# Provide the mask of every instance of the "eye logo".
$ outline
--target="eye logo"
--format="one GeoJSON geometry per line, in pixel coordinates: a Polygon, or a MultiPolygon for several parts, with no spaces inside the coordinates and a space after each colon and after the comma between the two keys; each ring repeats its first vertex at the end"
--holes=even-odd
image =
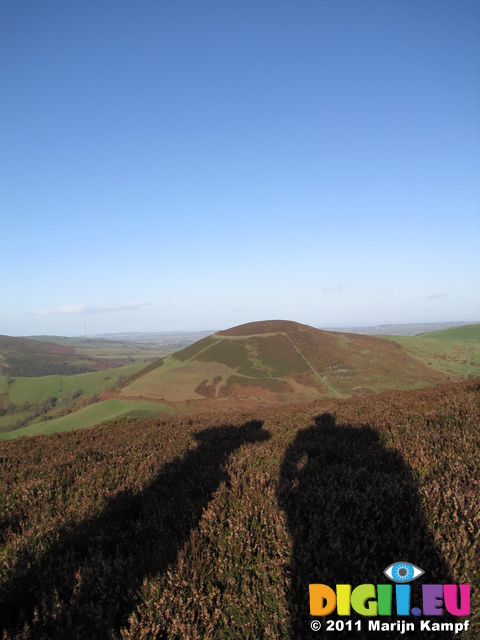
{"type": "Polygon", "coordinates": [[[386,577],[397,583],[407,583],[412,581],[424,574],[424,571],[418,567],[406,561],[399,561],[392,564],[383,571],[386,577]]]}
{"type": "MultiPolygon", "coordinates": [[[[396,585],[394,589],[392,584],[361,584],[353,588],[351,584],[337,584],[335,590],[326,584],[309,584],[310,606],[310,615],[315,616],[327,616],[337,609],[337,616],[349,616],[352,610],[361,616],[391,616],[394,604],[397,616],[442,616],[445,612],[457,617],[470,615],[470,584],[421,584],[422,608],[411,604],[412,587],[409,583],[425,574],[424,570],[406,561],[397,561],[388,566],[384,571],[384,575],[396,585]]],[[[403,634],[414,629],[414,624],[410,622],[383,623],[376,621],[369,623],[369,630],[394,630],[393,625],[397,625],[396,629],[403,634]]],[[[453,623],[432,623],[432,628],[429,621],[421,620],[421,630],[453,630],[453,623]]],[[[460,632],[463,623],[455,623],[455,633],[460,632]]],[[[464,630],[468,628],[469,621],[465,621],[464,630]]],[[[414,596],[420,596],[420,587],[414,596]]]]}

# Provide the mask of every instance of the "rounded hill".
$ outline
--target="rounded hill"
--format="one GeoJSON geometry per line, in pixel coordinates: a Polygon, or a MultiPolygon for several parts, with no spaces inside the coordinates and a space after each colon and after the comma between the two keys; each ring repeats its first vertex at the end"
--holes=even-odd
{"type": "Polygon", "coordinates": [[[372,393],[390,388],[400,389],[431,385],[445,381],[446,377],[417,359],[395,342],[375,337],[326,331],[295,322],[280,320],[271,320],[248,323],[215,333],[165,358],[121,390],[122,397],[160,400],[178,406],[200,403],[203,408],[228,407],[254,403],[271,404],[315,399],[326,396],[346,397],[351,395],[372,393]]]}
{"type": "Polygon", "coordinates": [[[310,326],[291,321],[281,320],[267,320],[248,323],[236,326],[229,329],[217,332],[216,335],[225,336],[240,336],[261,335],[269,333],[289,333],[313,329],[310,326]]]}

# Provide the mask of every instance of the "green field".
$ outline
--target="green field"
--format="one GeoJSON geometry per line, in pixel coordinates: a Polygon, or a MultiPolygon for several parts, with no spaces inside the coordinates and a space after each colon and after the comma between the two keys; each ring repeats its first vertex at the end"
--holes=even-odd
{"type": "Polygon", "coordinates": [[[120,345],[117,347],[111,347],[105,348],[84,346],[86,347],[77,347],[75,353],[80,356],[83,355],[94,358],[98,360],[124,360],[127,362],[146,362],[144,361],[163,357],[169,354],[167,350],[147,348],[140,348],[135,345],[129,347],[120,345]]]}
{"type": "Polygon", "coordinates": [[[158,350],[149,344],[140,344],[128,341],[112,340],[101,338],[68,337],[54,336],[50,336],[32,336],[30,339],[41,342],[54,343],[63,346],[73,347],[79,352],[87,350],[96,354],[103,350],[109,353],[117,351],[128,354],[135,352],[149,353],[158,350]]]}
{"type": "Polygon", "coordinates": [[[86,346],[92,348],[98,347],[103,348],[107,347],[113,344],[115,347],[120,346],[127,346],[126,343],[122,343],[99,338],[69,337],[45,335],[41,335],[37,336],[32,336],[28,338],[38,341],[58,344],[62,346],[81,347],[86,346]]]}
{"type": "Polygon", "coordinates": [[[0,416],[0,431],[3,429],[8,428],[12,426],[17,422],[27,417],[31,413],[28,411],[21,411],[10,415],[6,415],[0,416]]]}
{"type": "MultiPolygon", "coordinates": [[[[19,436],[27,436],[57,432],[69,431],[86,427],[91,427],[104,421],[122,417],[135,417],[145,419],[150,418],[164,414],[175,415],[176,410],[166,404],[154,402],[112,399],[94,404],[66,416],[34,424],[24,428],[0,434],[0,440],[15,438],[19,436]]],[[[17,418],[19,416],[11,416],[17,418]]]]}
{"type": "Polygon", "coordinates": [[[407,336],[382,336],[399,344],[407,351],[438,371],[454,377],[475,377],[480,375],[480,324],[473,324],[440,331],[422,334],[413,337],[407,336]]]}
{"type": "Polygon", "coordinates": [[[426,337],[436,339],[455,341],[461,340],[462,341],[473,341],[480,344],[480,323],[479,323],[456,327],[450,329],[431,332],[427,334],[421,334],[415,337],[426,337]]]}
{"type": "MultiPolygon", "coordinates": [[[[24,402],[41,402],[46,396],[54,396],[61,398],[72,395],[76,392],[81,390],[83,395],[101,392],[113,386],[121,376],[127,378],[137,373],[147,366],[145,362],[140,362],[110,370],[67,376],[56,375],[39,377],[19,377],[11,379],[8,387],[9,401],[21,406],[24,402]]],[[[0,378],[0,389],[5,390],[5,378],[0,378]]]]}
{"type": "Polygon", "coordinates": [[[147,418],[174,414],[178,412],[165,403],[161,397],[151,401],[141,398],[116,400],[121,385],[145,370],[158,367],[162,357],[171,350],[159,349],[156,344],[139,344],[101,339],[65,338],[39,335],[36,339],[0,336],[0,438],[8,439],[23,435],[68,430],[91,426],[102,421],[127,416],[147,418]]]}

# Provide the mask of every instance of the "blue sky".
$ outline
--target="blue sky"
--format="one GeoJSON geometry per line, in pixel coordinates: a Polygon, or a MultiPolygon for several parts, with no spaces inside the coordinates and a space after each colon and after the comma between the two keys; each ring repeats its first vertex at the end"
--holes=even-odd
{"type": "Polygon", "coordinates": [[[105,332],[219,329],[254,320],[284,318],[322,327],[390,323],[480,320],[480,10],[478,0],[300,0],[220,0],[60,1],[6,0],[0,4],[0,203],[1,333],[12,335],[56,334],[79,335],[105,332]]]}

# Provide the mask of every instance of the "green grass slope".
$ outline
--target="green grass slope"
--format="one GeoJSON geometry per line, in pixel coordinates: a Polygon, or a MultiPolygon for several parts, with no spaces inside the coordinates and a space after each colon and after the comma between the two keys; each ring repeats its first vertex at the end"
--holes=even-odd
{"type": "Polygon", "coordinates": [[[41,434],[49,434],[57,432],[69,431],[86,427],[91,427],[107,420],[111,420],[122,417],[133,417],[150,418],[166,414],[171,415],[176,413],[173,408],[165,404],[146,401],[130,401],[115,399],[111,399],[95,403],[68,415],[37,423],[14,431],[0,432],[0,439],[5,440],[23,436],[29,436],[41,434]]]}
{"type": "Polygon", "coordinates": [[[203,401],[211,406],[213,402],[222,405],[231,400],[266,403],[289,402],[293,400],[310,400],[328,395],[345,396],[377,392],[389,388],[410,388],[435,384],[446,380],[446,376],[414,357],[394,342],[374,337],[323,331],[298,323],[277,320],[251,323],[218,332],[164,359],[161,367],[139,376],[122,390],[122,397],[146,397],[166,400],[174,403],[203,401]]]}
{"type": "Polygon", "coordinates": [[[438,339],[454,341],[471,341],[480,344],[480,323],[473,324],[456,327],[449,329],[430,332],[427,334],[420,334],[416,337],[424,337],[432,339],[438,339]]]}
{"type": "Polygon", "coordinates": [[[26,402],[39,402],[47,396],[56,396],[61,399],[66,396],[71,396],[81,390],[83,395],[100,393],[115,384],[120,377],[129,377],[137,373],[145,368],[145,363],[135,363],[111,370],[79,374],[70,376],[56,375],[37,377],[21,377],[10,379],[8,386],[9,400],[14,403],[20,405],[26,402]]]}
{"type": "MultiPolygon", "coordinates": [[[[412,583],[411,606],[421,606],[422,584],[471,584],[470,630],[460,633],[463,640],[480,638],[480,474],[480,379],[426,389],[385,393],[348,399],[325,398],[309,404],[269,407],[173,420],[119,420],[90,429],[0,442],[0,623],[5,639],[74,640],[205,639],[327,639],[334,636],[370,640],[377,635],[368,630],[368,618],[361,618],[362,629],[332,633],[323,623],[319,633],[310,630],[309,584],[390,584],[383,571],[399,558],[414,563],[426,573],[412,583]]],[[[426,638],[417,618],[396,616],[394,603],[392,614],[380,617],[382,622],[415,621],[414,632],[382,631],[378,636],[387,640],[426,638]]],[[[451,640],[460,636],[448,630],[431,633],[432,637],[451,640]]],[[[445,612],[437,622],[459,622],[445,612]]]]}
{"type": "Polygon", "coordinates": [[[452,379],[460,378],[475,377],[480,375],[480,324],[473,324],[454,328],[422,334],[413,337],[399,336],[386,336],[386,338],[400,345],[417,359],[426,363],[432,368],[452,379]]]}
{"type": "MultiPolygon", "coordinates": [[[[143,411],[143,415],[158,415],[158,411],[166,410],[164,404],[158,404],[155,410],[153,403],[139,409],[140,399],[133,400],[128,408],[124,402],[116,407],[112,404],[97,405],[98,399],[111,401],[120,385],[143,370],[148,371],[157,367],[161,361],[153,361],[165,352],[149,346],[126,344],[103,340],[63,339],[40,339],[0,336],[0,432],[9,438],[23,435],[90,426],[103,420],[134,411],[143,411]],[[93,404],[92,408],[84,409],[93,404]],[[77,373],[83,370],[89,372],[77,373]]],[[[172,411],[169,407],[167,413],[172,411]]]]}
{"type": "MultiPolygon", "coordinates": [[[[98,407],[97,399],[112,399],[117,389],[125,380],[146,369],[144,362],[136,363],[110,370],[67,376],[56,375],[39,377],[0,378],[0,388],[3,392],[0,396],[0,435],[9,438],[37,433],[51,432],[57,428],[64,430],[71,423],[71,428],[78,428],[92,425],[120,414],[110,411],[101,411],[98,416],[94,406],[98,407]],[[93,404],[93,408],[84,408],[93,404]],[[44,425],[49,425],[45,432],[44,425]]],[[[136,404],[133,400],[131,409],[135,410],[136,404]]],[[[153,408],[150,402],[149,410],[153,408]]]]}

